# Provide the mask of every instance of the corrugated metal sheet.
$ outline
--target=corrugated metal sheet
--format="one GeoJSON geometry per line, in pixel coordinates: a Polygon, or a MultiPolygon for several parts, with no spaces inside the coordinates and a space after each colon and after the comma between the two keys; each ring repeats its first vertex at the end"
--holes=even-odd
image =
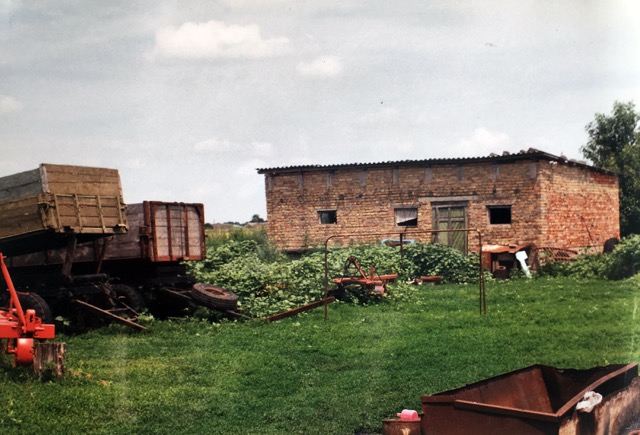
{"type": "Polygon", "coordinates": [[[452,164],[464,164],[493,162],[497,163],[504,162],[509,162],[521,160],[542,160],[578,166],[605,173],[612,173],[609,171],[594,167],[581,161],[570,160],[562,156],[556,156],[530,147],[528,150],[523,150],[517,153],[490,154],[489,156],[477,157],[441,158],[414,160],[406,160],[379,162],[363,163],[352,163],[317,165],[306,165],[290,166],[267,168],[257,168],[259,174],[296,172],[304,172],[324,170],[351,168],[374,168],[396,166],[412,166],[452,164]]]}

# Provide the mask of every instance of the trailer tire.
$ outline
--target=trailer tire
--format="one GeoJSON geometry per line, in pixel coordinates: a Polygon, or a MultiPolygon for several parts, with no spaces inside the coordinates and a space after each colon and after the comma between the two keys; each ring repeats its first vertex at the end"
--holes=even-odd
{"type": "Polygon", "coordinates": [[[143,311],[146,305],[143,297],[138,291],[131,287],[127,285],[120,284],[116,284],[111,286],[118,300],[122,301],[126,305],[132,309],[137,312],[143,311]]]}
{"type": "Polygon", "coordinates": [[[231,291],[214,285],[201,283],[196,283],[191,290],[191,295],[193,299],[203,306],[214,309],[233,310],[237,309],[237,295],[231,291]]]}
{"type": "Polygon", "coordinates": [[[46,301],[39,295],[34,293],[18,293],[18,298],[24,312],[28,309],[32,309],[35,310],[36,316],[40,318],[43,324],[49,324],[53,323],[53,318],[52,313],[50,307],[46,301]]]}

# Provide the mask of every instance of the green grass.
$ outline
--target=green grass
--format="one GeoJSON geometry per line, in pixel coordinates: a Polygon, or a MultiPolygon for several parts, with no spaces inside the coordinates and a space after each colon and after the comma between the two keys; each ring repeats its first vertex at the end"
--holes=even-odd
{"type": "Polygon", "coordinates": [[[420,396],[444,390],[536,363],[575,368],[639,361],[640,323],[636,317],[640,295],[638,281],[606,282],[576,282],[568,279],[548,280],[541,279],[488,283],[487,288],[488,315],[479,315],[477,286],[417,286],[395,292],[401,297],[370,306],[331,304],[328,320],[324,321],[322,308],[298,317],[272,323],[260,322],[213,324],[198,320],[151,321],[149,335],[134,332],[115,326],[75,336],[62,336],[57,340],[67,342],[67,375],[64,379],[44,382],[34,379],[29,369],[12,369],[6,361],[0,367],[0,425],[3,434],[41,433],[142,434],[344,434],[381,432],[382,419],[391,418],[404,408],[420,409],[420,396]]]}

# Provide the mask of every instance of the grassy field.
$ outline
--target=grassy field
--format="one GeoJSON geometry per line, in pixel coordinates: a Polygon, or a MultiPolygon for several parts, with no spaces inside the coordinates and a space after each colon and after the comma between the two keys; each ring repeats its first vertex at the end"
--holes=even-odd
{"type": "Polygon", "coordinates": [[[324,322],[322,309],[294,318],[272,323],[257,321],[216,324],[199,320],[149,321],[150,334],[132,332],[116,326],[79,335],[58,337],[68,345],[67,376],[62,380],[37,381],[28,369],[12,369],[5,360],[0,367],[0,425],[3,434],[42,433],[89,434],[345,434],[381,432],[382,419],[391,418],[404,408],[420,409],[420,397],[535,363],[577,368],[640,360],[640,322],[636,319],[640,292],[638,279],[618,282],[578,282],[567,279],[549,279],[491,282],[487,286],[488,315],[479,316],[477,286],[416,286],[395,290],[398,297],[369,307],[338,303],[330,306],[328,320],[324,322]]]}

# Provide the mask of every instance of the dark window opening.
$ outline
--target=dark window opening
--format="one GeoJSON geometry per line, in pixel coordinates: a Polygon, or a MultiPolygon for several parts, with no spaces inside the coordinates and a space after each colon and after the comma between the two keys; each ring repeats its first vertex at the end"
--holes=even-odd
{"type": "Polygon", "coordinates": [[[502,224],[512,224],[511,206],[492,206],[488,207],[489,223],[493,225],[502,224]]]}
{"type": "Polygon", "coordinates": [[[395,208],[395,220],[397,226],[416,227],[418,226],[418,208],[395,208]]]}
{"type": "Polygon", "coordinates": [[[321,210],[323,211],[318,211],[318,214],[320,221],[321,224],[336,224],[337,222],[337,211],[335,210],[321,210]]]}

